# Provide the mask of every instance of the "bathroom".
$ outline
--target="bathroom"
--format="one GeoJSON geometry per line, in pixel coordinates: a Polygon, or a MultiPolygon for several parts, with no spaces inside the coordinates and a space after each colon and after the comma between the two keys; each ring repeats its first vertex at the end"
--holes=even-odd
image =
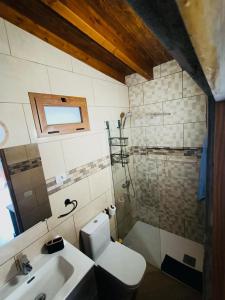
{"type": "MultiPolygon", "coordinates": [[[[217,96],[224,91],[209,81],[213,78],[207,76],[201,54],[188,23],[190,15],[186,14],[186,6],[180,1],[165,1],[165,7],[142,0],[142,6],[136,1],[78,1],[72,4],[66,1],[32,0],[29,7],[25,0],[17,1],[0,0],[0,236],[0,300],[32,299],[127,300],[163,299],[222,300],[220,264],[216,263],[212,254],[212,237],[218,254],[224,251],[219,234],[221,230],[223,206],[219,206],[223,192],[211,191],[212,182],[223,182],[218,157],[213,154],[223,141],[223,134],[219,135],[220,123],[215,111],[217,96]],[[176,28],[186,37],[181,39],[179,31],[176,38],[164,26],[170,26],[171,16],[180,22],[176,28]],[[87,23],[96,19],[102,20],[91,26],[87,23]],[[166,22],[158,22],[159,12],[166,22]],[[165,17],[169,6],[171,10],[170,18],[165,17]],[[89,20],[86,11],[94,18],[89,20]],[[217,219],[213,218],[212,205],[217,219]],[[212,167],[206,171],[206,165],[212,167]]],[[[221,158],[221,167],[225,164],[221,158]]]]}

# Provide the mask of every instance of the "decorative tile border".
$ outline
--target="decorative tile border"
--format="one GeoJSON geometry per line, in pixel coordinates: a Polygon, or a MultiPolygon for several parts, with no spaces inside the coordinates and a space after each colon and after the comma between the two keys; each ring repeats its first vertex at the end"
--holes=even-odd
{"type": "Polygon", "coordinates": [[[89,163],[70,170],[69,170],[66,174],[67,179],[61,184],[60,185],[56,183],[55,177],[49,178],[46,182],[47,187],[48,195],[52,195],[60,190],[65,188],[89,176],[97,172],[101,171],[101,170],[110,166],[110,158],[108,155],[95,161],[89,163]]]}
{"type": "Polygon", "coordinates": [[[177,156],[182,157],[180,156],[189,157],[195,157],[200,158],[201,156],[202,149],[201,147],[197,148],[172,148],[162,147],[164,148],[159,147],[155,147],[137,146],[134,146],[130,147],[130,154],[133,155],[147,155],[151,154],[156,155],[169,156],[169,157],[173,156],[177,156]]]}
{"type": "Polygon", "coordinates": [[[10,175],[14,175],[31,169],[42,166],[41,159],[40,157],[33,159],[24,161],[17,163],[9,165],[8,166],[10,175]]]}

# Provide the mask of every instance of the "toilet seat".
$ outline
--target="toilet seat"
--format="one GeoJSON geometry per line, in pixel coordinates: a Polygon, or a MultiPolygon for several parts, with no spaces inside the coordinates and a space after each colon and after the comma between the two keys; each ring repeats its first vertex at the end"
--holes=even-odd
{"type": "Polygon", "coordinates": [[[103,252],[96,260],[96,264],[102,268],[120,281],[124,284],[131,287],[137,286],[140,282],[142,278],[146,268],[146,263],[144,258],[140,254],[117,242],[110,242],[106,249],[103,252]]]}

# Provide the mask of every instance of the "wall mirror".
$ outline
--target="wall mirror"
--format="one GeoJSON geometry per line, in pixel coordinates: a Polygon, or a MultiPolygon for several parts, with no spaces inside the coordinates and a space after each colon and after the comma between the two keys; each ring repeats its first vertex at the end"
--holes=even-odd
{"type": "Polygon", "coordinates": [[[23,232],[39,222],[44,220],[52,215],[45,180],[39,150],[37,144],[30,144],[10,148],[0,149],[0,246],[5,244],[23,232]]]}

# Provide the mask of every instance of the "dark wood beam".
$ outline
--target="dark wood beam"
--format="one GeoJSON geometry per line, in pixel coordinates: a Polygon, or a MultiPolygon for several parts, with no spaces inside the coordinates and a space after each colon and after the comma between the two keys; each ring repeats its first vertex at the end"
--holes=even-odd
{"type": "Polygon", "coordinates": [[[125,80],[125,75],[135,72],[87,36],[38,0],[30,0],[29,3],[25,0],[0,0],[0,16],[12,23],[38,37],[65,52],[86,63],[100,71],[122,82],[125,80]]]}
{"type": "Polygon", "coordinates": [[[154,32],[160,41],[165,47],[171,55],[175,58],[182,68],[188,72],[189,74],[197,83],[203,90],[207,95],[212,95],[211,90],[209,86],[193,47],[187,32],[175,0],[163,0],[165,1],[157,0],[152,1],[146,0],[127,0],[130,4],[143,20],[148,27],[154,32]]]}

